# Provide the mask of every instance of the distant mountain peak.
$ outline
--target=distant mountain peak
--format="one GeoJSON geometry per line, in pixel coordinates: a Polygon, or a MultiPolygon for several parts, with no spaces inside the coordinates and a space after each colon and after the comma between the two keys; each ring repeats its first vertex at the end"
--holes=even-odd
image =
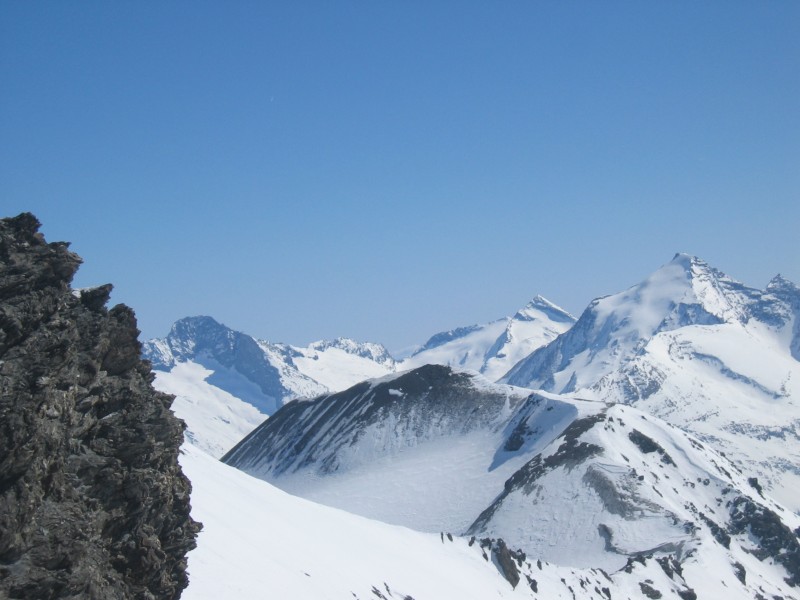
{"type": "Polygon", "coordinates": [[[662,269],[677,266],[683,269],[690,277],[705,276],[711,276],[719,278],[729,278],[725,274],[712,266],[708,262],[697,256],[679,252],[674,255],[671,261],[661,267],[657,272],[662,269]]]}
{"type": "Polygon", "coordinates": [[[537,294],[528,304],[517,312],[511,320],[531,320],[538,317],[543,313],[548,318],[553,321],[561,323],[574,323],[577,319],[570,313],[541,295],[537,294]]]}
{"type": "Polygon", "coordinates": [[[225,326],[212,317],[207,315],[197,315],[195,316],[189,316],[179,319],[173,324],[173,328],[180,325],[187,325],[185,324],[198,325],[225,326]]]}
{"type": "Polygon", "coordinates": [[[333,340],[322,340],[310,343],[307,348],[318,351],[324,351],[331,348],[336,348],[352,355],[370,359],[380,364],[393,365],[395,361],[391,354],[382,344],[373,342],[359,342],[350,338],[344,337],[338,337],[333,340]]]}
{"type": "Polygon", "coordinates": [[[681,252],[676,252],[670,262],[672,263],[688,265],[691,264],[692,259],[696,257],[687,253],[681,252]]]}
{"type": "Polygon", "coordinates": [[[636,320],[640,334],[650,335],[661,329],[687,325],[693,320],[698,324],[709,324],[713,322],[745,322],[750,318],[753,301],[763,292],[747,286],[715,268],[699,257],[683,253],[677,253],[672,260],[658,268],[643,280],[623,292],[597,299],[590,304],[587,310],[595,311],[603,316],[623,310],[639,314],[636,320]]]}
{"type": "Polygon", "coordinates": [[[157,383],[162,390],[177,396],[175,406],[188,425],[185,437],[194,444],[217,455],[230,447],[233,442],[286,402],[296,398],[311,397],[345,388],[358,381],[392,372],[395,368],[395,360],[381,344],[363,343],[347,338],[315,342],[305,348],[258,340],[244,333],[233,330],[209,316],[183,317],[175,322],[166,338],[150,340],[143,344],[143,355],[157,372],[157,383]],[[226,424],[215,429],[207,424],[215,421],[226,424]]]}
{"type": "Polygon", "coordinates": [[[671,261],[669,262],[689,266],[697,262],[705,263],[696,256],[688,253],[682,252],[676,252],[671,261]]]}
{"type": "Polygon", "coordinates": [[[177,336],[184,337],[188,335],[193,335],[200,331],[217,330],[231,330],[227,326],[219,322],[210,316],[202,315],[192,316],[182,318],[173,323],[169,336],[177,336]]]}
{"type": "Polygon", "coordinates": [[[572,315],[540,295],[536,296],[511,317],[506,317],[483,324],[457,328],[436,334],[401,363],[400,368],[414,368],[427,363],[444,364],[480,372],[492,381],[504,374],[517,362],[538,348],[550,342],[573,325],[576,320],[572,315]]]}
{"type": "MultiPolygon", "coordinates": [[[[593,300],[581,316],[574,328],[559,339],[553,348],[544,348],[517,364],[506,377],[509,383],[569,391],[576,385],[592,385],[603,375],[616,369],[635,357],[652,337],[659,333],[693,325],[719,325],[725,323],[747,324],[752,318],[777,328],[786,322],[786,315],[763,300],[764,292],[746,286],[716,269],[700,258],[684,253],[677,253],[671,260],[650,274],[647,278],[624,291],[593,300]],[[605,358],[593,363],[592,369],[578,369],[587,374],[575,381],[570,375],[577,365],[568,366],[571,360],[586,350],[591,350],[584,358],[590,362],[600,353],[605,358]],[[559,372],[570,381],[557,384],[551,378],[559,372]]],[[[792,289],[780,279],[774,281],[773,290],[792,289]]]]}
{"type": "Polygon", "coordinates": [[[703,271],[708,270],[720,273],[720,272],[710,266],[708,262],[698,256],[681,252],[677,252],[668,264],[683,266],[682,267],[687,270],[692,270],[703,271]]]}
{"type": "Polygon", "coordinates": [[[556,305],[540,294],[536,294],[529,304],[532,305],[540,305],[550,307],[556,307],[556,305]]]}
{"type": "Polygon", "coordinates": [[[780,274],[778,274],[770,280],[766,287],[766,291],[773,294],[780,295],[788,293],[791,294],[800,294],[800,286],[790,280],[785,278],[780,274]]]}

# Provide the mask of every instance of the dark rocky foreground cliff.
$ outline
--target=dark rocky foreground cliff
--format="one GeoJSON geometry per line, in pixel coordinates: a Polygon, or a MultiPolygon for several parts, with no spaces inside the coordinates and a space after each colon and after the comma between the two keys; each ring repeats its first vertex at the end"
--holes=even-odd
{"type": "Polygon", "coordinates": [[[178,598],[187,584],[186,553],[194,547],[199,525],[190,518],[190,483],[181,471],[177,459],[184,424],[169,411],[173,397],[154,391],[149,364],[141,360],[135,316],[130,308],[120,305],[106,310],[111,285],[77,292],[69,284],[81,261],[64,243],[46,243],[32,214],[0,220],[0,598],[103,598],[126,599],[178,598]]]}

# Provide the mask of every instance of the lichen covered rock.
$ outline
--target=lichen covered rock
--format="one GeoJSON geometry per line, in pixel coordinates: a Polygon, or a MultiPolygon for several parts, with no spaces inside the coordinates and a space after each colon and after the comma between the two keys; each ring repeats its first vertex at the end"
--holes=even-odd
{"type": "Polygon", "coordinates": [[[0,598],[177,598],[188,583],[185,554],[194,547],[199,525],[190,518],[190,483],[180,470],[177,459],[184,424],[169,411],[173,397],[154,391],[149,363],[141,361],[135,315],[123,304],[106,310],[111,285],[80,291],[72,290],[69,283],[82,260],[63,243],[46,243],[33,214],[0,220],[0,533],[0,598]]]}

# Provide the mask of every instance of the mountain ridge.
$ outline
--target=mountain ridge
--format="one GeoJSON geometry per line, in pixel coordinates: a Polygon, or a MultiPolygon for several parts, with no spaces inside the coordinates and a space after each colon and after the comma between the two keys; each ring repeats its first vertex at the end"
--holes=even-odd
{"type": "Polygon", "coordinates": [[[518,363],[500,380],[506,383],[633,405],[693,432],[752,469],[764,484],[795,510],[800,509],[792,491],[800,482],[800,471],[795,466],[800,455],[800,387],[800,365],[797,360],[800,294],[796,285],[780,277],[761,291],[736,281],[696,257],[680,254],[640,283],[624,291],[592,301],[571,329],[518,363]]]}
{"type": "Polygon", "coordinates": [[[566,311],[540,295],[536,296],[512,316],[495,320],[488,323],[466,326],[435,334],[413,354],[399,364],[399,368],[408,369],[428,364],[439,364],[475,370],[493,380],[497,380],[519,361],[535,349],[544,345],[569,329],[576,319],[566,311]]]}
{"type": "Polygon", "coordinates": [[[344,392],[287,405],[223,457],[223,461],[295,495],[385,522],[427,532],[448,531],[469,537],[503,539],[507,545],[548,562],[576,568],[600,567],[614,573],[643,557],[668,557],[698,580],[705,562],[724,561],[731,577],[735,577],[734,564],[742,564],[750,579],[745,589],[775,581],[774,559],[787,582],[784,591],[800,581],[800,546],[793,531],[800,526],[800,519],[762,493],[757,479],[750,478],[727,459],[684,432],[630,406],[570,398],[494,384],[474,373],[432,365],[362,383],[344,392]]]}
{"type": "Polygon", "coordinates": [[[151,361],[156,372],[156,384],[161,390],[178,396],[173,408],[188,424],[187,437],[212,455],[219,456],[285,403],[298,398],[309,398],[346,389],[357,382],[413,368],[416,362],[438,364],[464,363],[465,356],[456,356],[459,352],[478,357],[481,364],[471,365],[494,378],[519,358],[571,326],[573,317],[541,296],[536,296],[513,316],[492,322],[434,335],[427,343],[436,356],[423,352],[402,361],[395,360],[383,345],[371,342],[360,342],[344,337],[313,342],[303,347],[257,339],[229,328],[208,316],[188,317],[175,322],[166,338],[149,340],[143,344],[143,356],[151,361]],[[477,332],[479,338],[463,340],[461,330],[477,332]],[[454,341],[460,344],[456,349],[447,345],[454,341]]]}

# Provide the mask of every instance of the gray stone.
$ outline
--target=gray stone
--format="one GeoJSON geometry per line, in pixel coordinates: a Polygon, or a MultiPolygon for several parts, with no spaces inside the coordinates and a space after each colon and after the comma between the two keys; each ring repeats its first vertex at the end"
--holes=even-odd
{"type": "Polygon", "coordinates": [[[200,525],[190,518],[190,483],[180,470],[177,459],[184,425],[169,410],[173,397],[154,391],[149,364],[141,360],[135,316],[129,307],[104,308],[112,287],[108,285],[74,294],[69,284],[82,260],[63,243],[46,243],[33,214],[0,220],[0,532],[0,597],[48,599],[63,598],[98,598],[133,599],[178,598],[188,583],[185,554],[193,548],[200,525]]]}

